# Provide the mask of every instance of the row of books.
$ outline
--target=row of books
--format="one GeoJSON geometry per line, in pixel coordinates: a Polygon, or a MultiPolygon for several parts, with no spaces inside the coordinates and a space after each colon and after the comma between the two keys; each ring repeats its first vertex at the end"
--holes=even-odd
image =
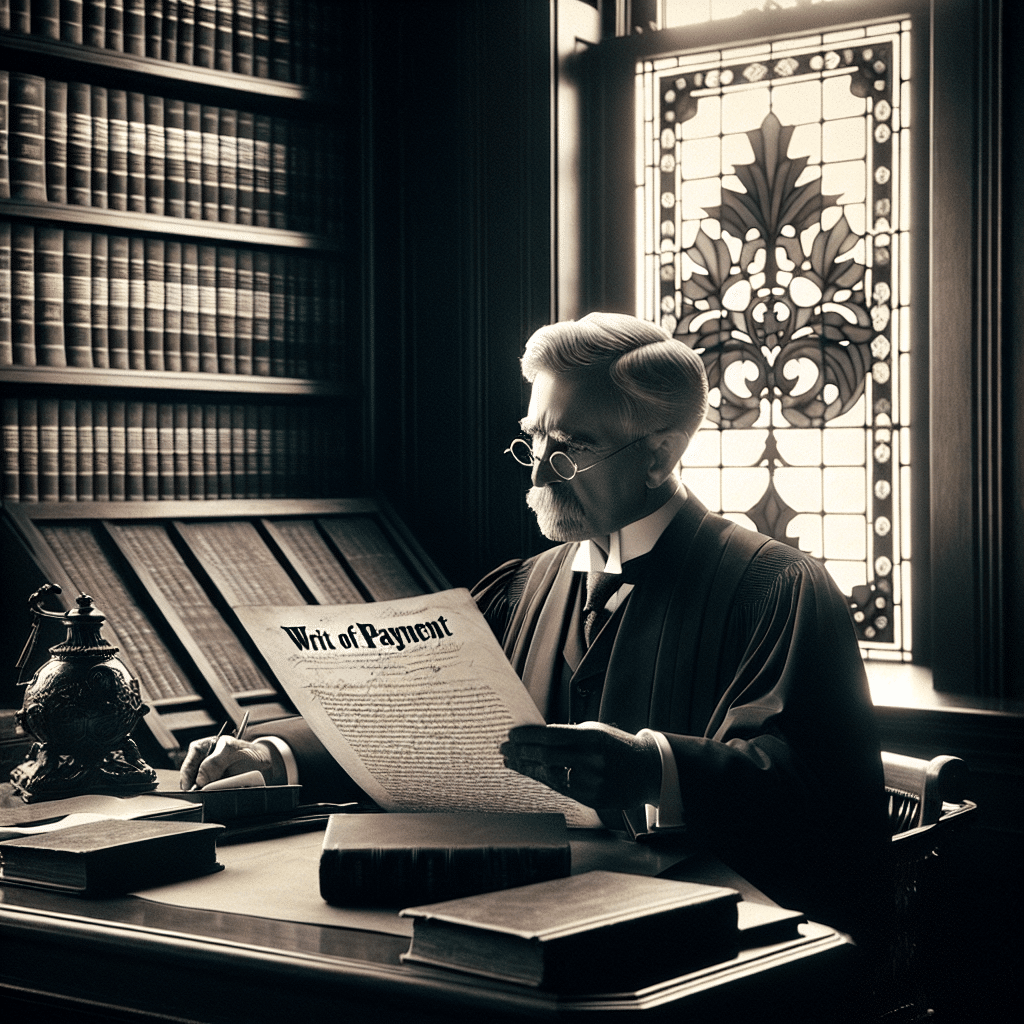
{"type": "Polygon", "coordinates": [[[0,71],[0,197],[39,203],[59,203],[191,219],[333,233],[339,224],[341,187],[336,178],[338,130],[334,127],[78,82],[65,82],[25,73],[0,71]]]}
{"type": "Polygon", "coordinates": [[[303,497],[330,497],[340,492],[343,448],[342,416],[326,416],[311,408],[286,405],[233,404],[21,397],[3,399],[3,499],[13,501],[107,501],[303,497]]]}
{"type": "Polygon", "coordinates": [[[340,270],[333,264],[291,250],[270,251],[78,230],[20,221],[0,221],[0,365],[43,366],[198,372],[337,380],[341,372],[342,303],[340,270]]]}
{"type": "Polygon", "coordinates": [[[305,84],[320,84],[333,71],[324,42],[339,25],[345,4],[331,0],[83,0],[0,0],[0,29],[188,65],[305,84]]]}

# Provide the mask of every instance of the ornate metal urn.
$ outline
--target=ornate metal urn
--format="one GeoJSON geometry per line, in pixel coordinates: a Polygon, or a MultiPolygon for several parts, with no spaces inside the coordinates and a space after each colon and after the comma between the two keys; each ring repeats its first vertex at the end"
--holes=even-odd
{"type": "Polygon", "coordinates": [[[51,658],[38,669],[28,684],[17,721],[35,740],[25,760],[12,771],[9,781],[26,803],[86,793],[122,794],[152,790],[157,786],[156,772],[147,765],[129,734],[148,709],[141,699],[138,682],[116,656],[119,650],[100,637],[100,628],[105,619],[86,594],[77,598],[77,608],[66,613],[46,611],[40,605],[48,595],[61,593],[61,587],[48,583],[30,596],[28,604],[36,618],[33,635],[42,618],[62,619],[68,629],[65,641],[50,648],[51,658]]]}

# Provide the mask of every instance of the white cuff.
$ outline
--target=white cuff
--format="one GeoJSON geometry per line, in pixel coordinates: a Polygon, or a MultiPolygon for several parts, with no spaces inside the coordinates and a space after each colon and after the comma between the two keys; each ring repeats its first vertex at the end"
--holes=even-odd
{"type": "Polygon", "coordinates": [[[299,785],[299,775],[296,761],[293,752],[287,743],[279,737],[269,735],[257,738],[254,743],[270,745],[281,755],[286,771],[286,785],[299,785]]]}
{"type": "Polygon", "coordinates": [[[662,774],[661,790],[658,803],[645,805],[648,831],[653,831],[682,828],[684,823],[682,802],[677,768],[673,750],[665,736],[660,732],[644,728],[637,734],[639,738],[653,737],[657,745],[661,760],[662,774]]]}

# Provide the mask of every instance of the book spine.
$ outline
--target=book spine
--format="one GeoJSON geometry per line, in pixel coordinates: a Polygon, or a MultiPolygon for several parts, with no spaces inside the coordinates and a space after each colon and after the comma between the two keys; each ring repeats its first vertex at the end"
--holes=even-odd
{"type": "Polygon", "coordinates": [[[205,486],[206,482],[204,420],[204,406],[195,403],[187,405],[188,435],[187,439],[188,461],[188,477],[187,496],[193,500],[202,500],[206,497],[205,486]]]}
{"type": "Polygon", "coordinates": [[[218,406],[211,403],[203,406],[202,411],[203,437],[203,463],[204,473],[203,496],[208,499],[222,497],[219,490],[218,431],[217,421],[218,413],[218,406]]]}
{"type": "Polygon", "coordinates": [[[178,9],[177,63],[189,65],[194,65],[195,35],[195,3],[191,0],[179,0],[178,9]]]}
{"type": "Polygon", "coordinates": [[[66,42],[81,45],[84,39],[84,28],[83,5],[82,0],[59,0],[60,28],[60,38],[66,42]]]}
{"type": "Polygon", "coordinates": [[[289,182],[288,175],[288,134],[287,123],[283,118],[274,117],[271,121],[271,171],[270,178],[271,226],[277,228],[290,228],[288,216],[289,182]]]}
{"type": "Polygon", "coordinates": [[[235,249],[220,246],[217,250],[217,337],[218,372],[235,374],[236,368],[235,333],[236,329],[237,281],[237,263],[235,249]]]}
{"type": "Polygon", "coordinates": [[[127,237],[113,235],[108,238],[108,271],[109,283],[108,296],[109,308],[108,331],[108,343],[110,355],[110,367],[120,369],[130,368],[129,349],[129,242],[127,237]]]}
{"type": "Polygon", "coordinates": [[[181,338],[182,370],[189,372],[201,371],[200,358],[199,312],[200,308],[199,289],[198,248],[196,243],[184,242],[181,247],[182,252],[181,275],[181,338]]]}
{"type": "Polygon", "coordinates": [[[76,421],[76,500],[81,501],[94,501],[94,476],[95,466],[93,401],[86,399],[74,401],[76,421]]]}
{"type": "Polygon", "coordinates": [[[68,201],[74,205],[90,206],[92,202],[92,137],[91,90],[88,84],[71,81],[68,85],[68,122],[67,167],[68,201]]]}
{"type": "Polygon", "coordinates": [[[217,318],[217,250],[213,245],[198,244],[199,336],[199,368],[201,372],[218,373],[217,318]]]}
{"type": "Polygon", "coordinates": [[[254,115],[247,111],[239,111],[237,117],[237,223],[251,226],[254,222],[255,134],[254,115]]]}
{"type": "Polygon", "coordinates": [[[146,314],[145,245],[143,238],[134,236],[128,239],[129,251],[129,278],[128,335],[128,356],[130,369],[146,369],[146,334],[145,330],[146,314]]]}
{"type": "Polygon", "coordinates": [[[164,301],[164,368],[171,371],[182,371],[182,338],[181,334],[182,312],[182,265],[181,242],[169,240],[165,244],[164,283],[165,296],[164,301]]]}
{"type": "Polygon", "coordinates": [[[219,170],[220,152],[219,125],[220,113],[218,107],[203,105],[201,109],[202,179],[202,211],[203,219],[217,222],[220,218],[219,195],[219,170]]]}
{"type": "Polygon", "coordinates": [[[217,448],[218,494],[221,499],[234,497],[232,482],[232,422],[231,405],[221,404],[217,408],[217,448]]]}
{"type": "Polygon", "coordinates": [[[196,0],[196,8],[195,15],[196,21],[194,55],[194,63],[198,66],[209,68],[213,68],[215,64],[216,32],[216,0],[196,0]]]}
{"type": "Polygon", "coordinates": [[[0,367],[14,364],[14,355],[12,337],[12,237],[11,223],[7,221],[0,221],[0,367]]]}
{"type": "Polygon", "coordinates": [[[259,406],[256,410],[258,417],[258,490],[257,497],[269,498],[274,495],[274,441],[273,432],[274,408],[270,406],[259,406]]]}
{"type": "Polygon", "coordinates": [[[231,487],[233,496],[237,498],[247,498],[246,473],[246,450],[245,407],[241,405],[234,405],[230,407],[231,417],[231,441],[230,448],[231,470],[231,487]]]}
{"type": "Polygon", "coordinates": [[[11,225],[11,318],[12,346],[14,361],[17,365],[37,366],[36,353],[35,320],[35,248],[34,227],[29,223],[16,222],[11,225]]]}
{"type": "Polygon", "coordinates": [[[124,8],[123,0],[106,0],[106,38],[105,45],[108,50],[120,52],[124,51],[124,8]]]}
{"type": "Polygon", "coordinates": [[[164,125],[164,101],[162,97],[145,95],[146,137],[146,212],[163,215],[165,210],[166,147],[164,125]]]}
{"type": "Polygon", "coordinates": [[[31,27],[32,34],[52,39],[60,39],[60,13],[59,0],[33,0],[31,7],[31,27]]]}
{"type": "Polygon", "coordinates": [[[165,105],[165,211],[166,216],[185,217],[186,169],[184,101],[169,98],[164,101],[165,105]]]}
{"type": "Polygon", "coordinates": [[[2,440],[3,450],[3,463],[2,498],[7,501],[20,501],[20,464],[19,453],[20,433],[18,400],[14,398],[3,398],[2,440]]]}
{"type": "Polygon", "coordinates": [[[237,111],[221,107],[219,114],[219,164],[218,169],[220,222],[237,223],[237,158],[238,154],[237,135],[237,111]]]}
{"type": "Polygon", "coordinates": [[[124,52],[139,56],[146,56],[146,23],[145,0],[124,0],[123,23],[123,42],[124,52]]]}
{"type": "Polygon", "coordinates": [[[249,250],[238,250],[236,258],[236,304],[235,327],[235,372],[239,374],[251,375],[253,371],[253,326],[254,298],[253,294],[254,274],[253,253],[249,250]]]}
{"type": "Polygon", "coordinates": [[[310,222],[309,212],[312,198],[309,187],[310,181],[308,162],[309,156],[307,143],[308,139],[308,131],[306,126],[293,122],[288,123],[287,175],[288,179],[287,206],[288,212],[288,228],[308,231],[310,222]]]}
{"type": "Polygon", "coordinates": [[[201,104],[189,102],[184,107],[185,183],[185,216],[190,219],[202,219],[203,213],[202,206],[203,142],[201,122],[201,104]]]}
{"type": "Polygon", "coordinates": [[[257,114],[254,119],[254,133],[253,156],[254,171],[253,182],[253,223],[258,226],[271,226],[271,120],[269,116],[257,114]]]}
{"type": "Polygon", "coordinates": [[[105,49],[107,32],[106,17],[106,5],[105,0],[90,0],[85,7],[83,25],[83,40],[86,45],[105,49]]]}
{"type": "Polygon", "coordinates": [[[254,69],[254,41],[253,4],[252,0],[234,0],[233,70],[238,73],[252,76],[254,69]]]}
{"type": "Polygon", "coordinates": [[[34,398],[20,398],[19,403],[19,461],[20,473],[19,488],[21,501],[34,502],[40,500],[39,452],[40,448],[39,431],[39,415],[38,400],[34,398]]]}
{"type": "Polygon", "coordinates": [[[97,399],[92,402],[93,429],[93,496],[96,501],[111,501],[110,470],[109,407],[107,401],[97,399]]]}
{"type": "Polygon", "coordinates": [[[126,429],[126,404],[124,400],[111,399],[108,404],[109,450],[110,467],[109,472],[110,501],[126,501],[127,438],[126,429]]]}
{"type": "Polygon", "coordinates": [[[147,401],[142,403],[142,438],[143,496],[144,500],[160,500],[160,427],[158,402],[147,401]]]}
{"type": "Polygon", "coordinates": [[[254,0],[253,7],[253,75],[260,78],[268,78],[270,74],[270,21],[269,0],[254,0]]]}
{"type": "Polygon", "coordinates": [[[286,279],[285,256],[281,253],[272,253],[270,275],[270,375],[277,377],[286,376],[286,353],[287,341],[286,308],[286,279]]]}
{"type": "MultiPolygon", "coordinates": [[[[36,227],[35,238],[37,327],[36,331],[37,361],[39,365],[58,367],[67,366],[68,360],[65,350],[64,313],[64,229],[48,227],[36,227]]],[[[87,352],[88,363],[72,363],[72,365],[91,365],[91,352],[87,352]]]]}
{"type": "Polygon", "coordinates": [[[161,0],[150,0],[145,5],[145,55],[154,59],[162,59],[163,27],[163,5],[161,0]]]}
{"type": "Polygon", "coordinates": [[[145,500],[143,451],[144,447],[143,403],[139,401],[128,401],[125,403],[126,421],[125,435],[126,441],[126,470],[125,474],[126,496],[128,501],[145,500]]]}
{"type": "Polygon", "coordinates": [[[101,232],[93,232],[92,237],[91,272],[91,296],[92,358],[94,367],[109,368],[111,364],[109,342],[110,307],[109,302],[109,236],[101,232]]]}
{"type": "Polygon", "coordinates": [[[9,76],[9,108],[10,122],[8,140],[10,193],[12,198],[32,202],[46,202],[45,153],[45,80],[40,76],[11,72],[9,76]]]}
{"type": "Polygon", "coordinates": [[[127,174],[127,209],[133,212],[146,212],[146,147],[145,98],[141,93],[127,92],[128,137],[127,174]]]}
{"type": "Polygon", "coordinates": [[[297,273],[294,256],[286,263],[284,278],[284,335],[283,358],[284,376],[293,377],[297,376],[298,352],[300,341],[298,336],[297,273]]]}
{"type": "Polygon", "coordinates": [[[295,347],[295,368],[292,375],[303,378],[311,376],[310,359],[311,340],[310,330],[309,268],[305,260],[295,262],[295,314],[296,336],[298,343],[295,347]]]}
{"type": "Polygon", "coordinates": [[[105,209],[108,205],[108,178],[109,132],[106,88],[94,85],[90,87],[92,124],[91,129],[91,184],[92,206],[105,209]]]}
{"type": "Polygon", "coordinates": [[[287,426],[287,408],[283,406],[278,406],[273,409],[273,458],[272,497],[284,497],[290,495],[289,484],[289,444],[287,426]]]}
{"type": "Polygon", "coordinates": [[[146,237],[145,241],[145,338],[146,370],[164,370],[164,315],[165,303],[164,262],[165,244],[162,239],[146,237]]]}
{"type": "Polygon", "coordinates": [[[260,250],[253,253],[253,326],[252,331],[253,359],[252,374],[265,376],[270,374],[271,345],[270,333],[271,303],[271,256],[266,251],[260,250]]]}
{"type": "Polygon", "coordinates": [[[171,402],[146,403],[155,407],[157,424],[157,496],[161,501],[175,498],[175,453],[174,406],[171,402]]]}
{"type": "Polygon", "coordinates": [[[127,115],[127,94],[123,89],[110,88],[108,92],[108,200],[109,208],[121,211],[128,210],[128,165],[129,131],[127,115]]]}
{"type": "Polygon", "coordinates": [[[216,0],[215,61],[214,65],[217,70],[230,72],[234,70],[233,53],[233,38],[234,34],[233,15],[233,6],[234,0],[216,0]]]}
{"type": "Polygon", "coordinates": [[[177,0],[163,0],[163,22],[161,46],[161,56],[163,60],[173,62],[177,60],[179,28],[179,10],[177,0]]]}
{"type": "Polygon", "coordinates": [[[270,72],[273,79],[284,81],[291,81],[291,39],[289,19],[289,0],[271,0],[270,15],[270,72]]]}
{"type": "Polygon", "coordinates": [[[66,278],[66,314],[67,353],[70,366],[89,367],[93,365],[92,318],[91,308],[92,296],[91,276],[92,272],[92,241],[90,232],[68,229],[65,234],[65,250],[64,267],[66,278]]]}
{"type": "Polygon", "coordinates": [[[48,202],[68,203],[67,179],[68,97],[67,83],[54,80],[46,80],[45,145],[47,196],[48,202]]]}
{"type": "Polygon", "coordinates": [[[257,406],[250,404],[241,407],[244,411],[245,451],[245,496],[250,499],[258,498],[260,494],[259,461],[259,411],[257,406]]]}
{"type": "Polygon", "coordinates": [[[0,69],[0,199],[10,199],[9,146],[10,112],[10,83],[9,72],[5,69],[0,69]]]}
{"type": "Polygon", "coordinates": [[[174,469],[173,480],[173,497],[178,500],[188,500],[191,496],[190,475],[191,477],[189,407],[187,403],[177,402],[173,406],[174,469]]]}
{"type": "Polygon", "coordinates": [[[77,402],[73,399],[60,399],[58,405],[58,501],[77,501],[78,450],[77,402]]]}
{"type": "Polygon", "coordinates": [[[31,32],[31,15],[30,0],[10,0],[10,27],[12,31],[27,34],[31,32]]]}

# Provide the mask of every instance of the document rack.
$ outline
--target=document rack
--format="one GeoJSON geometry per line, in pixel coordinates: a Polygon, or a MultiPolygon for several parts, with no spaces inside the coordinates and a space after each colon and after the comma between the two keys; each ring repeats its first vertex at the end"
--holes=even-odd
{"type": "MultiPolygon", "coordinates": [[[[138,680],[149,711],[144,720],[150,736],[136,736],[137,741],[175,765],[192,738],[210,734],[226,719],[237,724],[247,710],[254,725],[295,711],[232,611],[239,606],[341,604],[391,599],[447,589],[448,583],[386,503],[377,498],[114,503],[12,503],[5,505],[5,562],[22,565],[13,577],[35,588],[44,581],[59,584],[67,608],[81,591],[91,595],[107,619],[102,632],[138,680]]],[[[43,637],[22,677],[26,682],[56,640],[43,637]]]]}

